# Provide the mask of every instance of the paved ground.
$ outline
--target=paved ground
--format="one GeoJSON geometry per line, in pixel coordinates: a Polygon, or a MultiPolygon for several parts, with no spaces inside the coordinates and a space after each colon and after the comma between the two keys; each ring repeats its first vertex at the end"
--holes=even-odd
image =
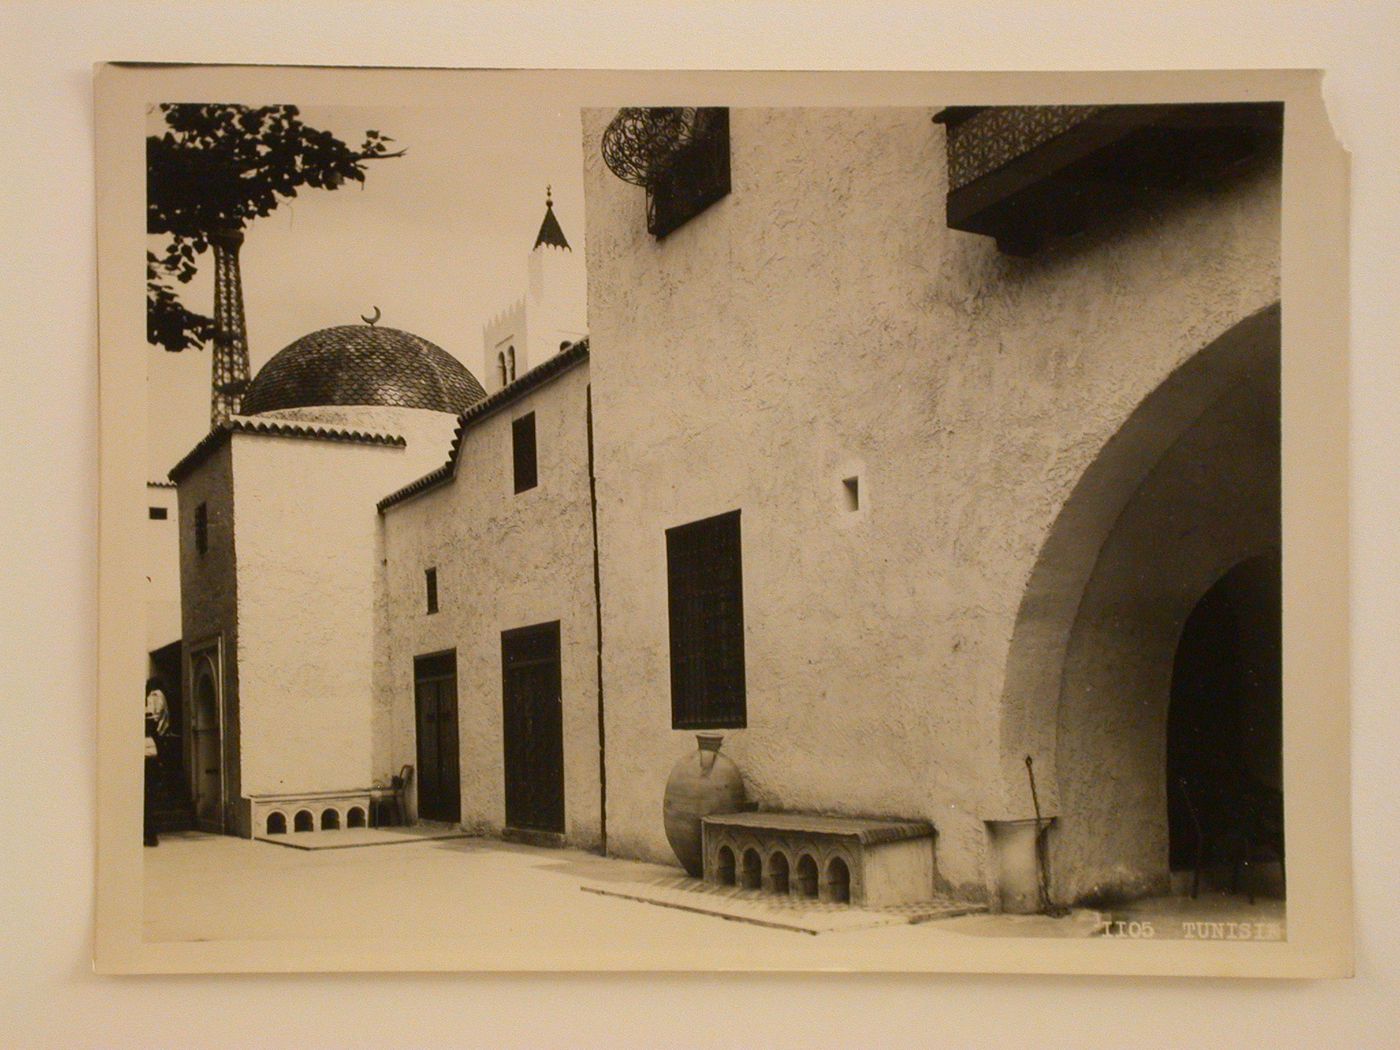
{"type": "Polygon", "coordinates": [[[263,837],[258,840],[273,845],[304,850],[360,848],[412,843],[438,839],[453,839],[469,837],[467,833],[455,828],[418,825],[416,826],[376,828],[353,828],[287,833],[263,837]]]}
{"type": "MultiPolygon", "coordinates": [[[[934,957],[954,940],[963,944],[989,937],[1090,937],[1102,932],[1098,913],[1081,911],[1065,918],[974,915],[895,925],[829,924],[817,936],[648,903],[600,891],[675,884],[676,868],[476,838],[426,841],[365,848],[304,851],[235,838],[188,833],[163,836],[159,848],[145,850],[145,937],[147,941],[273,940],[458,938],[464,943],[517,945],[520,951],[501,966],[548,966],[550,944],[585,953],[599,968],[622,965],[726,967],[757,957],[776,967],[843,968],[854,958],[896,968],[934,957]]],[[[1246,908],[1242,898],[1148,903],[1114,911],[1112,918],[1127,923],[1158,915],[1176,923],[1203,914],[1224,922],[1246,908]]],[[[1262,902],[1243,914],[1282,920],[1281,904],[1262,902]]],[[[1162,927],[1159,936],[1181,936],[1162,927]]]]}
{"type": "Polygon", "coordinates": [[[580,889],[648,904],[706,914],[773,928],[813,934],[923,922],[986,911],[985,905],[945,898],[871,909],[792,896],[782,896],[758,890],[704,883],[672,868],[663,874],[644,880],[585,882],[580,889]]]}

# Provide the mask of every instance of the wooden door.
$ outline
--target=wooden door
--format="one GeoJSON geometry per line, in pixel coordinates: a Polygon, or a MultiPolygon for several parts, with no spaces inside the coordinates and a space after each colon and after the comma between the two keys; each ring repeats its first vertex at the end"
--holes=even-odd
{"type": "Polygon", "coordinates": [[[555,621],[502,633],[503,694],[506,824],[513,828],[562,833],[564,829],[564,800],[562,711],[559,622],[555,621]]]}
{"type": "Polygon", "coordinates": [[[456,656],[454,651],[415,658],[415,698],[417,737],[418,815],[420,819],[458,823],[461,813],[456,668],[456,656]]]}

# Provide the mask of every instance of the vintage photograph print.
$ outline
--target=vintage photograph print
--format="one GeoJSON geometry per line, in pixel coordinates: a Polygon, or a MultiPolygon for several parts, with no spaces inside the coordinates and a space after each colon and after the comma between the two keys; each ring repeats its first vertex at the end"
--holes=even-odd
{"type": "Polygon", "coordinates": [[[1344,561],[1320,539],[1346,518],[1339,371],[1344,313],[1344,170],[1309,75],[1038,76],[642,74],[107,67],[98,76],[104,591],[98,966],[112,971],[259,969],[852,969],[1325,975],[1349,966],[1344,561]]]}

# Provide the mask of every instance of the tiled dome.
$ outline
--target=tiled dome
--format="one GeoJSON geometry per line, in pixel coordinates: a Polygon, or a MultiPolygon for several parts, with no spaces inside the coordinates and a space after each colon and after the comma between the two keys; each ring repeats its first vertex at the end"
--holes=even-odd
{"type": "Polygon", "coordinates": [[[250,383],[242,400],[241,413],[247,415],[301,407],[370,405],[424,409],[457,414],[486,396],[478,380],[455,358],[437,346],[411,333],[391,328],[363,325],[346,325],[317,330],[291,343],[268,361],[250,383]]]}

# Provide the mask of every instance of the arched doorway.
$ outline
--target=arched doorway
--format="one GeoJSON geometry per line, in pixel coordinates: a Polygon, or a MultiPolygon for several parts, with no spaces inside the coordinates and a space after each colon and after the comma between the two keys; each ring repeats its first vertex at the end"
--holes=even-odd
{"type": "Polygon", "coordinates": [[[1193,887],[1198,869],[1225,866],[1233,878],[1235,864],[1265,858],[1282,866],[1282,680],[1281,557],[1277,551],[1240,561],[1209,589],[1188,616],[1175,654],[1167,730],[1167,787],[1170,867],[1175,872],[1191,872],[1193,887]]]}
{"type": "MultiPolygon", "coordinates": [[[[1041,810],[1056,819],[1046,843],[1051,895],[1057,903],[1088,902],[1166,892],[1170,885],[1168,719],[1178,647],[1187,620],[1212,587],[1238,565],[1280,550],[1279,389],[1279,313],[1275,306],[1244,319],[1177,369],[1137,406],[1085,470],[1049,531],[1023,593],[1007,661],[1001,712],[1001,811],[1009,819],[1032,815],[1025,757],[1032,755],[1041,810]]],[[[1278,621],[1276,589],[1268,624],[1278,621]]],[[[1268,634],[1267,624],[1249,623],[1248,630],[1268,634]]]]}
{"type": "Polygon", "coordinates": [[[205,652],[193,658],[193,698],[191,726],[191,770],[196,826],[201,830],[222,833],[224,829],[222,745],[218,678],[215,653],[205,652]]]}

